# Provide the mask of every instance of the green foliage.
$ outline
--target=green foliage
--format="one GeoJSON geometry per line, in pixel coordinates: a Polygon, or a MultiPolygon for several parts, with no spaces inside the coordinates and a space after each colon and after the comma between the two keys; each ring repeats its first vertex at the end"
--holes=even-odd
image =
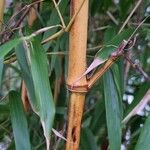
{"type": "Polygon", "coordinates": [[[29,58],[30,62],[29,63],[31,67],[31,72],[33,80],[34,89],[35,91],[35,95],[37,102],[36,101],[38,108],[39,106],[39,112],[36,112],[39,114],[43,128],[45,136],[49,143],[50,137],[49,138],[53,124],[53,121],[55,113],[55,108],[51,91],[50,84],[49,85],[48,70],[46,54],[41,46],[39,41],[35,39],[31,44],[30,47],[30,54],[29,58]]]}
{"type": "Polygon", "coordinates": [[[111,150],[115,150],[117,149],[119,150],[121,147],[121,112],[119,106],[119,99],[116,88],[115,84],[113,80],[112,74],[109,70],[104,76],[103,81],[104,79],[104,95],[105,101],[106,113],[107,127],[108,133],[108,137],[110,142],[110,146],[109,144],[111,150]]]}
{"type": "MultiPolygon", "coordinates": [[[[66,137],[66,131],[69,93],[65,86],[68,67],[69,33],[64,33],[45,44],[40,43],[47,38],[55,34],[62,29],[62,22],[52,1],[45,0],[37,13],[38,18],[34,23],[33,27],[29,28],[27,24],[27,19],[24,19],[21,25],[22,29],[19,33],[18,27],[13,30],[13,25],[22,15],[25,10],[19,11],[15,6],[21,2],[23,6],[26,4],[31,4],[31,1],[23,0],[15,0],[13,5],[5,11],[3,30],[1,31],[0,38],[4,44],[0,45],[0,143],[4,144],[7,149],[14,149],[14,147],[19,150],[25,149],[44,150],[51,140],[50,149],[63,149],[65,146],[65,141],[51,132],[53,126],[62,136],[66,137]],[[27,89],[27,95],[29,99],[29,112],[25,114],[21,99],[21,84],[23,80],[27,89]],[[34,37],[29,39],[32,30],[35,34],[39,29],[51,26],[55,27],[39,34],[34,37]],[[18,15],[14,16],[14,19],[9,20],[17,10],[18,15]],[[8,40],[7,37],[10,32],[14,34],[8,40]]],[[[144,79],[142,75],[128,63],[122,55],[105,73],[88,92],[86,96],[85,107],[81,128],[81,135],[80,150],[96,150],[101,149],[120,150],[122,144],[128,149],[134,149],[138,150],[145,149],[150,149],[149,138],[150,123],[149,108],[149,104],[146,104],[144,110],[140,110],[134,115],[128,116],[132,111],[141,101],[150,87],[150,84],[144,79]],[[137,114],[142,111],[142,115],[137,114]]],[[[99,58],[103,63],[96,71],[103,66],[113,52],[116,50],[123,40],[127,40],[135,30],[137,26],[148,14],[146,11],[149,5],[149,1],[145,0],[138,8],[129,21],[121,33],[118,33],[120,28],[135,6],[137,4],[132,0],[123,0],[117,1],[108,0],[104,1],[90,0],[89,7],[89,23],[87,57],[88,67],[95,58],[99,58]]],[[[150,76],[150,53],[149,48],[150,36],[149,21],[149,17],[136,33],[138,34],[135,43],[133,43],[125,50],[127,54],[133,61],[138,62],[145,72],[150,76]]],[[[70,4],[68,0],[62,0],[58,6],[66,26],[70,19],[70,4]]]]}
{"type": "Polygon", "coordinates": [[[119,45],[124,40],[128,40],[128,39],[132,34],[134,30],[132,29],[127,29],[129,30],[125,30],[119,34],[114,37],[111,41],[106,43],[106,45],[97,52],[96,57],[97,57],[102,60],[106,60],[104,61],[108,60],[109,56],[110,58],[111,53],[113,53],[116,49],[117,51],[117,49],[119,45]]]}
{"type": "Polygon", "coordinates": [[[27,122],[25,114],[22,103],[20,95],[16,92],[14,91],[10,91],[9,95],[10,107],[10,111],[12,126],[14,135],[16,150],[20,150],[20,149],[24,150],[28,149],[29,150],[31,149],[29,137],[28,128],[27,122]]]}

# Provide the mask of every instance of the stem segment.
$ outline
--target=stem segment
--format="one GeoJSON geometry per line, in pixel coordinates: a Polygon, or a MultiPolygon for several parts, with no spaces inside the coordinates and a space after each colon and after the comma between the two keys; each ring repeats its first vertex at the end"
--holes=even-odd
{"type": "MultiPolygon", "coordinates": [[[[69,60],[68,75],[67,84],[70,85],[81,75],[85,72],[86,66],[86,55],[87,41],[87,37],[88,17],[88,0],[85,0],[85,1],[78,15],[77,15],[70,31],[69,46],[70,47],[69,54],[69,60]]],[[[67,138],[66,150],[77,150],[79,147],[80,137],[80,133],[81,121],[83,112],[85,97],[85,93],[70,92],[70,98],[69,117],[68,125],[67,138]]],[[[72,0],[71,3],[71,16],[73,16],[78,10],[83,0],[72,0]]],[[[79,82],[79,86],[83,86],[87,84],[86,78],[84,76],[79,82]]]]}

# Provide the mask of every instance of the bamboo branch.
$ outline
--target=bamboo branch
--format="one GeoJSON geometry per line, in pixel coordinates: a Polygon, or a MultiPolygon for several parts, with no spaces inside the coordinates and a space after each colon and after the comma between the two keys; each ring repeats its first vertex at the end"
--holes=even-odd
{"type": "Polygon", "coordinates": [[[63,18],[60,12],[58,5],[55,0],[53,0],[53,2],[57,11],[62,24],[63,28],[66,28],[66,26],[63,18]]]}
{"type": "Polygon", "coordinates": [[[108,70],[117,59],[118,57],[114,58],[111,58],[106,62],[102,68],[101,67],[99,71],[98,69],[98,73],[97,71],[88,82],[88,89],[90,89],[102,75],[108,70]]]}
{"type": "MultiPolygon", "coordinates": [[[[124,49],[130,40],[132,39],[136,32],[146,20],[146,19],[150,17],[150,16],[147,16],[146,18],[142,20],[134,31],[125,43],[120,44],[120,47],[116,50],[115,54],[116,53],[115,55],[110,57],[103,67],[96,73],[92,76],[92,77],[88,82],[88,89],[90,89],[97,80],[105,73],[108,68],[109,70],[109,66],[110,68],[111,66],[117,59],[120,55],[124,54],[124,49]]],[[[136,64],[135,68],[138,69],[139,72],[142,73],[146,80],[150,81],[150,80],[146,74],[143,70],[139,69],[139,66],[138,68],[136,64]]],[[[135,44],[136,36],[134,38],[133,44],[132,46],[135,44]]],[[[126,58],[127,60],[127,57],[126,58]]]]}
{"type": "MultiPolygon", "coordinates": [[[[86,67],[86,56],[87,36],[88,16],[88,0],[86,0],[83,5],[79,13],[76,17],[70,31],[69,46],[69,60],[68,75],[67,84],[72,84],[76,78],[77,78],[85,71],[86,67]]],[[[80,133],[81,121],[83,112],[85,97],[85,93],[71,92],[70,97],[70,105],[68,114],[69,118],[68,123],[67,137],[66,150],[78,150],[79,146],[80,138],[80,133]]],[[[72,0],[71,3],[71,16],[74,16],[77,12],[83,1],[84,0],[72,0]]],[[[80,85],[83,86],[87,84],[86,79],[85,77],[80,80],[80,85]]]]}

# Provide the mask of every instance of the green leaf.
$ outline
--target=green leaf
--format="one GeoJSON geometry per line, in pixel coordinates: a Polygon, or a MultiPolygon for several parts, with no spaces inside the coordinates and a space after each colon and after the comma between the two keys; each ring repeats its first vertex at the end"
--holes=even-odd
{"type": "Polygon", "coordinates": [[[96,142],[96,139],[93,134],[89,128],[82,128],[81,133],[81,140],[80,149],[83,150],[98,150],[99,149],[96,142]]]}
{"type": "Polygon", "coordinates": [[[106,115],[107,124],[108,136],[109,140],[110,150],[119,150],[121,146],[121,115],[119,105],[119,100],[117,91],[113,78],[112,74],[109,69],[104,75],[103,79],[104,85],[104,95],[105,99],[106,115]]]}
{"type": "Polygon", "coordinates": [[[120,12],[119,10],[120,15],[120,19],[122,20],[126,19],[124,18],[127,17],[129,9],[130,9],[134,1],[132,0],[120,0],[119,2],[120,8],[120,12]]]}
{"type": "Polygon", "coordinates": [[[150,141],[149,143],[150,135],[150,116],[149,114],[148,118],[147,118],[145,123],[143,127],[142,128],[138,141],[135,147],[135,150],[144,150],[142,149],[146,150],[149,150],[150,148],[150,141]]]}
{"type": "Polygon", "coordinates": [[[21,42],[21,38],[16,38],[18,39],[14,39],[7,42],[0,46],[0,58],[4,58],[4,56],[8,53],[14,48],[21,42]]]}
{"type": "Polygon", "coordinates": [[[24,110],[22,103],[20,95],[16,92],[15,91],[11,91],[9,94],[10,110],[11,119],[12,123],[13,132],[15,140],[16,150],[29,150],[31,149],[29,137],[28,128],[26,117],[23,108],[24,110]]]}
{"type": "Polygon", "coordinates": [[[116,30],[115,26],[111,26],[113,27],[110,27],[105,31],[104,36],[104,44],[107,44],[109,40],[110,42],[116,34],[116,30]]]}
{"type": "Polygon", "coordinates": [[[33,81],[35,93],[36,99],[38,102],[40,111],[39,114],[43,128],[45,137],[46,137],[47,147],[48,148],[49,148],[49,144],[51,129],[52,129],[55,112],[55,108],[51,91],[49,80],[48,71],[48,67],[46,55],[43,48],[40,43],[39,40],[35,39],[31,44],[30,42],[30,56],[29,61],[30,59],[31,70],[33,81]]]}
{"type": "Polygon", "coordinates": [[[35,110],[33,111],[39,114],[39,105],[36,100],[35,95],[34,87],[33,82],[33,81],[30,69],[27,58],[26,59],[27,54],[25,49],[24,48],[22,43],[21,43],[19,44],[18,44],[15,50],[16,55],[18,63],[19,63],[21,69],[22,75],[24,81],[29,94],[29,100],[33,110],[35,110]]]}
{"type": "Polygon", "coordinates": [[[123,107],[122,100],[123,94],[122,90],[123,86],[124,86],[122,82],[119,68],[120,66],[119,65],[115,63],[116,64],[113,64],[111,69],[114,81],[118,95],[119,103],[120,107],[119,105],[121,116],[121,120],[123,116],[123,107]]]}
{"type": "Polygon", "coordinates": [[[117,35],[109,42],[102,48],[97,52],[96,57],[97,58],[99,58],[101,60],[107,60],[113,51],[114,52],[116,50],[123,40],[126,40],[130,37],[134,30],[132,29],[129,29],[125,30],[119,34],[117,35]]]}

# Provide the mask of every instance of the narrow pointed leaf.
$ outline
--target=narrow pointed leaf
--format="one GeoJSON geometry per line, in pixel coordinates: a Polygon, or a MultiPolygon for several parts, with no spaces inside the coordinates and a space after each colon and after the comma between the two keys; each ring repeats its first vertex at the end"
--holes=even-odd
{"type": "Polygon", "coordinates": [[[31,64],[31,70],[33,81],[35,92],[36,100],[38,101],[39,105],[40,112],[39,113],[40,117],[47,143],[47,148],[49,147],[49,143],[50,135],[53,123],[55,111],[55,108],[52,95],[49,81],[48,70],[48,66],[47,61],[46,54],[44,51],[44,50],[40,44],[40,43],[37,39],[35,40],[34,40],[30,47],[30,57],[29,59],[31,64]]]}
{"type": "Polygon", "coordinates": [[[103,78],[104,86],[104,94],[105,102],[106,112],[107,128],[108,132],[109,144],[110,150],[119,150],[121,147],[121,117],[119,105],[119,101],[117,92],[115,84],[113,80],[113,77],[111,72],[109,71],[105,73],[103,78]]]}
{"type": "Polygon", "coordinates": [[[117,35],[109,42],[102,48],[97,52],[96,57],[97,59],[97,57],[104,60],[107,60],[111,54],[111,53],[115,51],[122,42],[124,40],[128,40],[129,36],[130,37],[134,30],[132,29],[129,29],[125,30],[119,34],[117,35]]]}
{"type": "Polygon", "coordinates": [[[23,108],[24,110],[22,103],[20,95],[16,92],[15,91],[11,91],[9,94],[10,110],[11,119],[12,123],[13,132],[15,141],[16,150],[29,150],[31,149],[30,144],[28,129],[28,127],[26,118],[23,108]]]}
{"type": "Polygon", "coordinates": [[[27,56],[26,49],[24,48],[22,43],[18,44],[15,50],[16,55],[18,63],[19,63],[21,69],[22,75],[24,81],[29,94],[29,100],[33,110],[38,114],[39,114],[39,106],[38,101],[36,101],[34,88],[33,81],[30,69],[27,58],[25,57],[27,56]]]}
{"type": "Polygon", "coordinates": [[[123,85],[122,87],[123,82],[122,84],[121,80],[122,82],[119,68],[120,66],[117,64],[113,64],[111,69],[114,81],[118,95],[119,103],[120,107],[119,105],[121,117],[122,120],[123,114],[123,109],[122,98],[123,96],[122,89],[123,85]]]}
{"type": "Polygon", "coordinates": [[[7,42],[0,46],[0,58],[2,58],[14,48],[21,42],[21,39],[17,38],[19,39],[14,39],[7,42]]]}

